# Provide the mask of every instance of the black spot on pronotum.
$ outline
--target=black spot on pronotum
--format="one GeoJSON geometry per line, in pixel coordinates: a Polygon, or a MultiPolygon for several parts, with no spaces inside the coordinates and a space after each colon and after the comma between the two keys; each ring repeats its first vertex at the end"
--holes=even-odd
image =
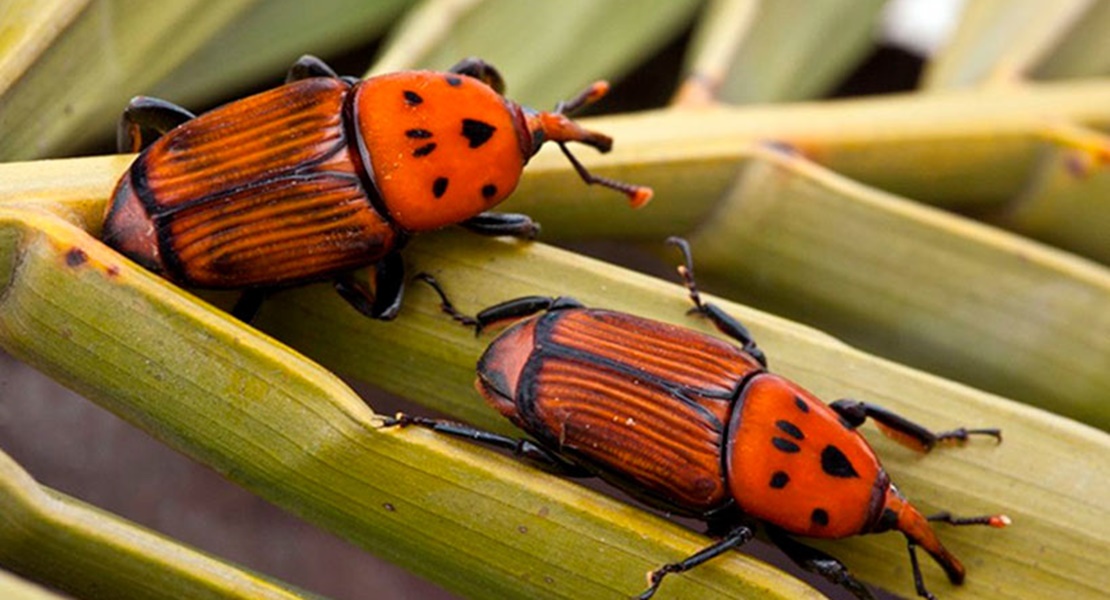
{"type": "Polygon", "coordinates": [[[792,441],[778,437],[773,437],[772,443],[776,449],[786,453],[796,453],[800,451],[800,447],[792,441]]]}
{"type": "Polygon", "coordinates": [[[405,131],[405,135],[410,138],[417,139],[426,139],[432,137],[432,133],[425,129],[416,128],[405,131]]]}
{"type": "Polygon", "coordinates": [[[777,471],[772,476],[770,483],[770,487],[777,489],[782,489],[789,483],[790,479],[788,474],[782,471],[777,471]]]}
{"type": "Polygon", "coordinates": [[[423,98],[417,93],[412,91],[407,90],[403,92],[404,98],[407,104],[411,106],[415,106],[420,104],[423,102],[423,98]]]}
{"type": "Polygon", "coordinates": [[[827,445],[821,453],[821,466],[823,471],[830,476],[841,478],[858,478],[859,476],[851,463],[839,448],[833,445],[827,445]]]}
{"type": "Polygon", "coordinates": [[[71,267],[76,267],[85,263],[88,259],[87,254],[79,248],[71,248],[65,255],[66,264],[71,267]]]}
{"type": "Polygon", "coordinates": [[[820,508],[812,510],[811,517],[811,521],[815,524],[821,526],[827,526],[829,522],[829,516],[827,510],[820,508]]]}
{"type": "Polygon", "coordinates": [[[797,396],[795,396],[794,401],[795,405],[801,412],[805,413],[809,413],[809,406],[804,400],[797,396]]]}
{"type": "Polygon", "coordinates": [[[485,199],[489,199],[495,196],[497,192],[497,187],[493,184],[485,184],[481,189],[481,194],[485,199]]]}
{"type": "Polygon", "coordinates": [[[840,423],[845,429],[849,430],[853,430],[856,428],[847,420],[842,416],[837,418],[840,423]]]}
{"type": "Polygon", "coordinates": [[[428,155],[432,153],[436,148],[436,144],[433,142],[421,146],[414,150],[412,154],[413,157],[423,157],[428,155]]]}
{"type": "Polygon", "coordinates": [[[470,148],[475,148],[479,147],[488,141],[493,134],[496,128],[482,121],[471,119],[463,119],[462,124],[462,135],[468,139],[470,148]]]}
{"type": "Polygon", "coordinates": [[[432,189],[434,195],[437,199],[442,197],[445,193],[448,187],[449,181],[446,177],[440,177],[435,180],[433,184],[432,189]]]}
{"type": "Polygon", "coordinates": [[[801,440],[805,438],[804,434],[797,426],[790,422],[785,420],[778,420],[776,423],[776,427],[787,434],[796,439],[801,440]]]}
{"type": "Polygon", "coordinates": [[[458,87],[462,82],[461,78],[453,75],[447,75],[445,78],[448,84],[454,87],[458,87]]]}

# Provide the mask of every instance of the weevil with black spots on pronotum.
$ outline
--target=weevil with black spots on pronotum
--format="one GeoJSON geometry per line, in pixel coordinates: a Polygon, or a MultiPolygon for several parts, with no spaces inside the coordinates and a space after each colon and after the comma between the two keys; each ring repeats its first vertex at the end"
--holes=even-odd
{"type": "Polygon", "coordinates": [[[667,574],[684,572],[749,541],[760,522],[771,540],[795,562],[865,599],[873,596],[838,560],[792,537],[835,538],[897,530],[906,537],[917,594],[929,599],[915,549],[921,547],[939,564],[954,585],[964,582],[964,565],[943,546],[929,522],[1004,527],[1010,520],[1002,514],[961,519],[946,513],[925,517],[900,493],[857,428],[869,417],[892,439],[924,453],[945,442],[963,442],[977,434],[1002,439],[999,429],[958,429],[936,433],[874,404],[845,399],[827,405],[797,384],[767,370],[765,357],[744,325],[713,304],[703,302],[694,281],[691,255],[685,240],[671,238],[683,250],[685,262],[679,267],[695,309],[740,346],[692,330],[618,312],[587,308],[571,298],[525,297],[498,304],[470,318],[457,311],[432,277],[421,275],[440,295],[444,312],[478,331],[497,322],[517,321],[490,344],[478,363],[477,388],[492,406],[534,439],[514,439],[453,422],[403,415],[383,420],[386,425],[416,425],[506,449],[546,470],[570,476],[598,476],[664,512],[704,520],[718,541],[690,557],[652,571],[641,599],[652,597],[667,574]]]}
{"type": "Polygon", "coordinates": [[[133,260],[179,284],[200,288],[248,290],[232,312],[248,321],[268,291],[318,280],[334,280],[337,291],[361,312],[373,318],[390,319],[399,311],[403,290],[403,267],[398,251],[412,234],[457,224],[480,234],[534,238],[539,226],[525,215],[487,212],[514,191],[526,162],[548,141],[557,143],[584,181],[618,190],[638,208],[651,199],[651,189],[590,174],[567,150],[566,142],[580,142],[607,153],[613,144],[609,137],[583,128],[566,115],[605,96],[609,85],[599,81],[551,112],[535,112],[503,97],[503,79],[493,67],[478,59],[466,59],[448,71],[403,71],[362,80],[339,76],[320,60],[306,55],[292,67],[283,86],[233,102],[196,117],[183,108],[156,98],[134,98],[120,120],[118,143],[121,151],[142,151],[118,183],[106,213],[101,239],[133,260]],[[373,291],[352,276],[354,269],[375,264],[373,291]],[[164,134],[144,149],[143,132],[164,134]]]}

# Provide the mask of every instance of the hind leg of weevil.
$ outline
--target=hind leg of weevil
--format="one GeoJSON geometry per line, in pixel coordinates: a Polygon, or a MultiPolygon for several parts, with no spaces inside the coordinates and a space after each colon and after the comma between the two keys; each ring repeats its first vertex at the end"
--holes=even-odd
{"type": "Polygon", "coordinates": [[[572,308],[581,308],[583,305],[573,298],[565,297],[527,296],[509,300],[484,309],[475,316],[469,316],[456,309],[436,279],[428,273],[419,273],[415,278],[431,286],[440,297],[442,311],[456,321],[465,326],[474,328],[477,336],[488,326],[496,323],[521,319],[540,312],[572,308]]]}
{"type": "Polygon", "coordinates": [[[510,236],[522,239],[532,240],[536,238],[540,230],[540,226],[527,215],[514,213],[484,212],[462,222],[461,226],[470,231],[485,236],[510,236]]]}
{"type": "Polygon", "coordinates": [[[830,582],[847,590],[861,600],[874,600],[874,596],[868,588],[848,572],[847,566],[834,557],[800,542],[791,537],[784,531],[768,524],[765,528],[772,543],[780,549],[796,564],[805,570],[819,575],[830,582]]]}
{"type": "Polygon", "coordinates": [[[504,95],[505,87],[504,80],[497,69],[483,60],[473,57],[463,59],[463,60],[451,67],[448,72],[464,75],[480,80],[491,88],[500,95],[504,95]]]}
{"type": "Polygon", "coordinates": [[[739,321],[712,303],[704,303],[701,299],[694,276],[692,252],[687,241],[679,237],[670,237],[665,242],[676,246],[681,250],[685,262],[677,268],[689,293],[689,296],[695,307],[692,311],[703,315],[709,319],[718,330],[741,343],[744,351],[748,353],[766,367],[767,363],[765,355],[755,342],[747,328],[739,321]]]}
{"type": "Polygon", "coordinates": [[[713,558],[739,547],[751,540],[754,535],[753,529],[746,525],[738,525],[727,534],[723,538],[679,562],[666,564],[650,573],[648,577],[649,587],[637,597],[637,600],[646,600],[652,597],[658,589],[664,577],[670,574],[684,572],[694,568],[713,558]]]}
{"type": "Polygon", "coordinates": [[[933,449],[936,445],[948,442],[965,442],[973,435],[984,435],[993,437],[1000,443],[1002,438],[1000,429],[994,428],[986,428],[970,429],[962,427],[947,431],[934,432],[895,413],[873,404],[849,399],[842,399],[831,403],[830,407],[849,425],[854,428],[863,424],[867,418],[873,419],[884,434],[901,444],[915,450],[927,452],[933,449]]]}
{"type": "Polygon", "coordinates": [[[141,96],[137,96],[130,101],[121,116],[117,128],[117,151],[123,153],[138,152],[155,140],[157,136],[145,141],[142,133],[144,129],[156,132],[159,136],[185,122],[195,118],[194,114],[186,109],[170,102],[156,98],[141,96]]]}
{"type": "Polygon", "coordinates": [[[435,432],[465,439],[486,446],[510,451],[516,457],[549,473],[575,478],[594,477],[593,473],[565,459],[530,440],[510,437],[478,429],[461,423],[445,420],[413,416],[399,412],[395,417],[382,419],[382,427],[398,427],[415,426],[429,429],[435,432]]]}
{"type": "Polygon", "coordinates": [[[375,265],[374,288],[373,293],[350,274],[344,275],[335,280],[334,285],[337,292],[353,307],[365,316],[380,320],[392,320],[398,313],[402,304],[404,288],[404,266],[399,253],[391,252],[375,265]]]}

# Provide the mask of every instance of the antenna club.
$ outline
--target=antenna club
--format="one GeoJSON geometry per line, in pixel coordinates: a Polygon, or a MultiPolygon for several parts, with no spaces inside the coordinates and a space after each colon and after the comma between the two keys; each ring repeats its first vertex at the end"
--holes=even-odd
{"type": "Polygon", "coordinates": [[[638,209],[644,206],[653,198],[654,192],[652,188],[645,186],[636,186],[628,194],[630,200],[630,204],[633,209],[638,209]]]}

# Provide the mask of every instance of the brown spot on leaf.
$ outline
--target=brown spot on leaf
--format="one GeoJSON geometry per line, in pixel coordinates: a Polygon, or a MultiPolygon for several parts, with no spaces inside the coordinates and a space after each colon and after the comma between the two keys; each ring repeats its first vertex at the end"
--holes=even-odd
{"type": "Polygon", "coordinates": [[[74,247],[69,250],[66,254],[65,260],[67,265],[71,267],[76,267],[80,266],[88,261],[88,256],[82,249],[74,247]]]}

